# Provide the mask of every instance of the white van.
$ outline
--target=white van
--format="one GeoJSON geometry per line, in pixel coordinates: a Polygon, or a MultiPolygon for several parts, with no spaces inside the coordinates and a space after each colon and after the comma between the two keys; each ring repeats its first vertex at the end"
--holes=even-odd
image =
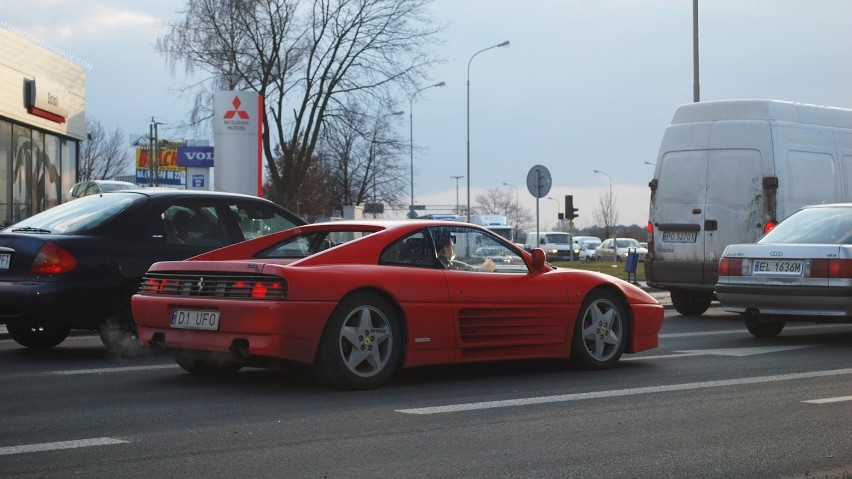
{"type": "Polygon", "coordinates": [[[564,232],[537,232],[533,231],[527,233],[524,248],[530,252],[533,248],[540,247],[546,252],[548,260],[572,260],[573,256],[571,234],[564,232]],[[539,244],[535,243],[539,237],[539,244]]]}
{"type": "Polygon", "coordinates": [[[735,100],[692,103],[678,107],[670,124],[665,130],[656,163],[654,178],[650,183],[649,242],[645,270],[647,285],[671,291],[672,304],[682,315],[701,315],[710,305],[717,280],[717,263],[727,244],[754,242],[781,220],[804,205],[852,201],[852,110],[770,100],[735,100]]]}

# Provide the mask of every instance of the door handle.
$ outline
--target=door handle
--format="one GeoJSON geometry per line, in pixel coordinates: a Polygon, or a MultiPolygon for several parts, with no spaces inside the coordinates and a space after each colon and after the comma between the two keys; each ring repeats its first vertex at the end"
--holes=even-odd
{"type": "Polygon", "coordinates": [[[702,211],[701,208],[694,208],[692,211],[693,214],[701,214],[702,211]]]}
{"type": "Polygon", "coordinates": [[[717,221],[715,220],[706,220],[704,223],[704,227],[705,231],[713,231],[717,230],[718,226],[717,221]]]}

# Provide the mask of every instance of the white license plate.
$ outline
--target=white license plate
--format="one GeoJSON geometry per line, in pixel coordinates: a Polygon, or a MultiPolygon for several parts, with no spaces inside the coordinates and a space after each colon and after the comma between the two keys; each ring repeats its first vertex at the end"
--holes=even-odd
{"type": "Polygon", "coordinates": [[[0,270],[8,270],[10,266],[10,262],[11,256],[10,254],[0,254],[0,270]]]}
{"type": "Polygon", "coordinates": [[[218,310],[198,310],[174,309],[172,315],[170,325],[172,328],[187,329],[210,330],[218,330],[220,316],[218,310]]]}
{"type": "Polygon", "coordinates": [[[802,261],[780,260],[754,260],[753,264],[752,273],[755,275],[785,275],[798,276],[802,275],[803,267],[802,261]]]}
{"type": "Polygon", "coordinates": [[[673,243],[695,243],[697,239],[697,231],[663,231],[662,234],[662,242],[673,243]]]}

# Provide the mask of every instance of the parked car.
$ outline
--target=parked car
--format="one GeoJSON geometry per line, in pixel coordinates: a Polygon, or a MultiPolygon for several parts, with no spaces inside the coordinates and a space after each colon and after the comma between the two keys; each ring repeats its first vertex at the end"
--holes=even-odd
{"type": "Polygon", "coordinates": [[[852,321],[852,203],[804,207],[780,223],[755,244],[734,244],[726,247],[719,263],[716,295],[724,310],[743,314],[748,331],[756,337],[773,337],[779,334],[787,321],[852,321]]]}
{"type": "Polygon", "coordinates": [[[293,361],[310,364],[317,380],[339,388],[356,389],[380,386],[398,368],[434,364],[551,357],[572,359],[589,369],[612,367],[625,352],[632,353],[656,347],[664,309],[652,296],[632,284],[608,275],[587,271],[550,268],[542,248],[527,252],[481,226],[429,220],[399,222],[339,222],[314,224],[233,245],[182,261],[159,262],[152,265],[132,303],[141,342],[173,351],[176,362],[192,374],[234,373],[244,366],[275,367],[280,362],[293,361]],[[502,250],[493,272],[480,271],[479,265],[492,260],[476,255],[476,246],[502,250]],[[445,269],[434,244],[447,244],[450,235],[455,253],[452,269],[445,269]]]}
{"type": "Polygon", "coordinates": [[[5,323],[11,337],[23,346],[36,349],[52,347],[62,342],[72,329],[98,330],[104,343],[112,353],[132,353],[138,342],[135,338],[135,326],[130,311],[130,299],[150,265],[156,261],[184,259],[226,245],[304,224],[304,220],[272,202],[255,197],[235,194],[169,189],[142,189],[87,196],[52,208],[3,229],[0,233],[0,323],[5,323]]]}
{"type": "Polygon", "coordinates": [[[140,188],[136,184],[129,182],[113,180],[90,180],[76,183],[71,188],[69,192],[68,200],[80,198],[84,196],[114,191],[134,189],[140,188]]]}
{"type": "Polygon", "coordinates": [[[643,262],[648,252],[647,248],[641,247],[638,241],[632,238],[610,238],[603,241],[601,245],[596,248],[594,255],[597,261],[605,261],[615,259],[615,261],[620,262],[624,261],[627,257],[628,253],[634,250],[638,254],[639,260],[643,262]]]}
{"type": "Polygon", "coordinates": [[[573,248],[573,255],[574,259],[579,260],[586,259],[581,256],[581,252],[586,249],[588,244],[594,244],[596,248],[602,242],[600,238],[592,236],[573,236],[572,240],[573,248]]]}
{"type": "Polygon", "coordinates": [[[581,245],[578,258],[581,261],[590,261],[595,260],[595,250],[602,244],[599,242],[586,242],[581,245]]]}

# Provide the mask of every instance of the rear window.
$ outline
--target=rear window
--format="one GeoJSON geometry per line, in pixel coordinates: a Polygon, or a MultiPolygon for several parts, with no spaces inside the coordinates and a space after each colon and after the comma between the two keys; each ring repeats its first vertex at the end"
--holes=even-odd
{"type": "Polygon", "coordinates": [[[823,244],[852,244],[852,207],[828,207],[824,208],[806,208],[795,213],[783,221],[774,229],[765,235],[758,243],[823,244]]]}
{"type": "Polygon", "coordinates": [[[373,231],[321,231],[303,234],[292,237],[256,255],[255,258],[303,258],[326,250],[343,243],[369,235],[373,231]]]}
{"type": "Polygon", "coordinates": [[[141,197],[135,194],[114,193],[109,195],[99,196],[101,195],[88,196],[67,203],[63,203],[10,226],[3,230],[7,232],[34,232],[58,234],[81,234],[92,230],[104,224],[130,207],[141,197]]]}

